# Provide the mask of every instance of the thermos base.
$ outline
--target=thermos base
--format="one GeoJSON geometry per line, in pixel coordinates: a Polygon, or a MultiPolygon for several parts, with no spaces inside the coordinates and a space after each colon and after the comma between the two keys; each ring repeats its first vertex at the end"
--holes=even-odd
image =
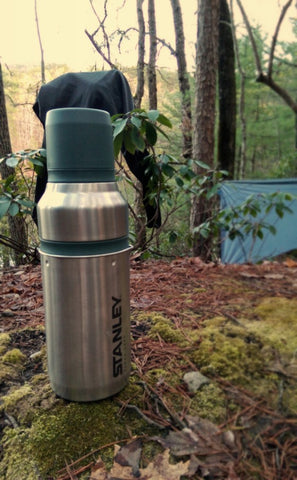
{"type": "Polygon", "coordinates": [[[101,400],[112,396],[118,393],[126,387],[128,383],[129,379],[129,373],[125,377],[121,378],[120,382],[105,386],[101,385],[99,387],[85,388],[85,389],[81,387],[77,388],[72,387],[68,387],[64,384],[62,385],[58,385],[52,382],[51,381],[51,386],[56,395],[66,400],[77,402],[89,402],[101,400]]]}

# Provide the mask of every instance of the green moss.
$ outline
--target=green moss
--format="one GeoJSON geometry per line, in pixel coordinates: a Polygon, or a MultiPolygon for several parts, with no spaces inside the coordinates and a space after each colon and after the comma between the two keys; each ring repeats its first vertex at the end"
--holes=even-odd
{"type": "Polygon", "coordinates": [[[9,413],[15,413],[15,409],[18,408],[17,404],[22,400],[32,394],[33,392],[32,388],[27,384],[24,385],[18,388],[14,388],[10,390],[8,394],[3,397],[3,408],[9,413]]]}
{"type": "Polygon", "coordinates": [[[202,386],[192,399],[190,407],[190,415],[198,415],[211,421],[218,423],[222,422],[226,417],[226,399],[223,391],[214,383],[210,383],[202,386]]]}
{"type": "Polygon", "coordinates": [[[0,336],[0,347],[6,346],[9,345],[10,341],[10,335],[6,333],[1,333],[0,336]]]}
{"type": "Polygon", "coordinates": [[[10,364],[17,366],[21,366],[25,363],[27,359],[25,355],[18,349],[15,348],[15,349],[10,350],[5,353],[2,358],[3,363],[10,364]]]}
{"type": "MultiPolygon", "coordinates": [[[[134,412],[128,409],[122,417],[120,414],[121,402],[126,402],[142,407],[142,398],[143,388],[135,383],[132,377],[127,387],[115,397],[98,402],[82,403],[70,403],[57,398],[51,390],[45,376],[40,375],[38,380],[13,391],[6,397],[5,406],[21,425],[19,430],[6,429],[3,440],[3,457],[0,468],[0,478],[8,478],[12,480],[36,480],[38,471],[40,478],[46,478],[54,476],[58,470],[64,467],[66,461],[79,458],[93,450],[115,441],[123,439],[130,435],[157,434],[156,430],[150,427],[134,412]]],[[[100,454],[107,465],[112,464],[113,454],[113,448],[105,448],[100,454]]]]}
{"type": "Polygon", "coordinates": [[[255,309],[255,319],[241,319],[240,324],[236,324],[223,317],[217,317],[205,321],[200,332],[202,341],[199,347],[190,354],[191,359],[203,374],[210,376],[220,376],[237,385],[241,385],[262,396],[266,397],[273,409],[278,407],[280,387],[283,375],[288,369],[288,376],[284,386],[283,403],[284,410],[291,414],[296,413],[297,405],[293,399],[297,398],[297,388],[290,379],[290,372],[296,371],[297,364],[296,360],[297,330],[297,301],[283,298],[270,298],[262,301],[255,309]]]}
{"type": "Polygon", "coordinates": [[[19,480],[36,480],[43,477],[38,476],[38,469],[31,455],[29,454],[27,441],[28,439],[28,430],[26,430],[22,427],[18,428],[12,429],[7,428],[5,431],[4,437],[2,441],[3,449],[3,457],[0,466],[0,479],[19,480]]]}
{"type": "Polygon", "coordinates": [[[245,386],[251,378],[256,379],[261,378],[264,365],[263,360],[259,354],[259,346],[261,343],[259,339],[255,337],[251,339],[246,329],[237,325],[231,325],[224,317],[216,317],[205,322],[204,327],[200,333],[202,341],[198,349],[192,353],[191,358],[196,364],[201,372],[206,375],[218,375],[245,386]]]}
{"type": "Polygon", "coordinates": [[[279,352],[287,356],[293,356],[296,349],[297,341],[297,300],[276,297],[272,298],[267,298],[254,310],[260,321],[253,321],[249,328],[257,334],[265,338],[267,343],[279,350],[279,352]]]}
{"type": "Polygon", "coordinates": [[[159,314],[155,314],[151,317],[152,325],[148,336],[157,340],[160,336],[165,342],[174,343],[181,347],[185,347],[190,345],[194,342],[197,341],[201,334],[195,330],[194,331],[190,328],[185,325],[183,329],[178,329],[174,323],[169,319],[159,314]]]}

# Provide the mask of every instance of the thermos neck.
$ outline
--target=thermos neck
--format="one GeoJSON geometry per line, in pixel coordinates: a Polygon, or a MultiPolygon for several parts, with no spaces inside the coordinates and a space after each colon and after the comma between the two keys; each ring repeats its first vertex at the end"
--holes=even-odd
{"type": "Polygon", "coordinates": [[[106,111],[87,108],[62,108],[49,111],[46,118],[46,134],[48,178],[49,182],[59,183],[94,182],[111,182],[115,181],[114,170],[113,142],[111,122],[109,114],[106,111]]]}

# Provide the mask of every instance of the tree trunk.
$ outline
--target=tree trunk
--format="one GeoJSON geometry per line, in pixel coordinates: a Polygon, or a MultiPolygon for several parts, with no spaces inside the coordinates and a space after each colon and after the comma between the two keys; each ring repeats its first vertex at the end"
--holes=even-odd
{"type": "Polygon", "coordinates": [[[44,84],[46,83],[45,75],[45,71],[44,52],[41,37],[39,26],[39,22],[37,8],[37,0],[35,0],[34,7],[35,5],[35,18],[37,30],[38,39],[40,48],[41,56],[41,83],[44,84]]]}
{"type": "Polygon", "coordinates": [[[235,53],[238,71],[240,76],[240,89],[239,110],[239,114],[241,130],[241,134],[239,162],[236,178],[238,179],[242,179],[245,177],[246,163],[246,152],[247,134],[247,130],[245,112],[245,93],[246,75],[241,63],[237,39],[235,23],[234,24],[233,0],[230,1],[231,11],[231,21],[233,37],[235,53]]]}
{"type": "MultiPolygon", "coordinates": [[[[218,35],[219,13],[219,4],[220,0],[198,0],[197,54],[195,78],[195,112],[193,130],[193,159],[207,163],[211,169],[214,165],[214,155],[215,139],[214,135],[215,127],[216,80],[218,57],[218,35]]],[[[192,228],[198,226],[206,220],[210,214],[212,206],[205,197],[201,196],[193,199],[191,221],[192,228]]],[[[205,260],[209,259],[211,254],[210,247],[211,244],[210,239],[205,239],[200,235],[194,233],[193,246],[193,256],[199,256],[205,260]]],[[[202,173],[197,169],[197,175],[202,173]]]]}
{"type": "Polygon", "coordinates": [[[150,46],[148,68],[148,80],[149,102],[149,109],[157,109],[157,92],[156,69],[156,63],[157,45],[156,30],[155,9],[155,5],[154,0],[148,0],[148,16],[149,32],[150,46]]]}
{"type": "MultiPolygon", "coordinates": [[[[134,101],[135,108],[140,108],[144,92],[144,66],[145,44],[145,25],[143,13],[143,9],[142,9],[144,0],[137,0],[137,7],[138,29],[139,33],[138,38],[138,51],[137,74],[137,86],[134,101]]],[[[134,224],[136,240],[136,244],[140,250],[144,250],[147,242],[146,231],[146,215],[143,200],[142,184],[136,179],[135,200],[135,210],[136,216],[134,224]]]]}
{"type": "Polygon", "coordinates": [[[218,164],[219,168],[228,171],[230,180],[234,178],[235,166],[235,146],[236,124],[236,90],[235,67],[235,57],[231,21],[229,8],[226,0],[220,0],[219,42],[218,76],[219,90],[219,120],[218,143],[218,164]]]}
{"type": "Polygon", "coordinates": [[[140,108],[144,92],[144,66],[145,44],[145,25],[142,7],[144,0],[137,0],[137,7],[138,29],[139,32],[138,37],[138,50],[137,73],[137,85],[136,92],[134,98],[134,102],[135,108],[140,108]]]}
{"type": "MultiPolygon", "coordinates": [[[[0,159],[11,152],[11,145],[5,99],[4,88],[1,63],[0,64],[0,159]]],[[[26,224],[24,218],[20,216],[13,216],[8,215],[8,222],[11,239],[18,244],[24,252],[28,247],[26,224]]],[[[14,173],[14,169],[7,166],[3,161],[0,166],[0,173],[2,178],[5,179],[14,173]]],[[[19,265],[23,263],[23,255],[14,250],[14,260],[16,265],[19,265]]]]}
{"type": "Polygon", "coordinates": [[[185,51],[185,43],[183,23],[182,14],[179,0],[171,0],[171,3],[173,14],[175,33],[176,51],[176,55],[178,72],[179,88],[181,95],[182,123],[183,145],[183,156],[189,159],[192,155],[192,125],[191,104],[190,87],[187,69],[185,51]]]}

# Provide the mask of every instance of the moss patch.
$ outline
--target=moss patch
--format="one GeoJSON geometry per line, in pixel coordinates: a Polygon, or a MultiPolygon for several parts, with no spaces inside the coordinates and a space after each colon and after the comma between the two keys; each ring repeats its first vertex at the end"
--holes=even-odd
{"type": "MultiPolygon", "coordinates": [[[[130,434],[135,435],[140,435],[144,433],[153,434],[157,432],[151,428],[136,414],[127,411],[124,416],[120,415],[120,401],[130,401],[134,404],[140,403],[142,388],[132,380],[127,387],[118,396],[98,402],[82,403],[71,403],[57,398],[49,388],[48,382],[44,384],[44,379],[41,374],[39,383],[35,381],[14,390],[4,397],[4,405],[6,409],[21,424],[19,429],[6,428],[3,439],[4,453],[0,468],[0,478],[8,478],[12,480],[31,480],[38,478],[37,471],[41,478],[47,478],[55,475],[57,471],[65,466],[65,461],[69,462],[80,457],[94,449],[101,447],[109,443],[127,438],[130,434]]],[[[112,461],[113,455],[113,448],[108,448],[100,453],[103,460],[108,463],[112,461]]]]}
{"type": "Polygon", "coordinates": [[[193,397],[190,406],[190,414],[194,415],[198,415],[211,421],[218,423],[222,422],[226,415],[226,398],[221,388],[214,383],[203,385],[193,397]]]}
{"type": "Polygon", "coordinates": [[[25,355],[24,355],[19,349],[15,348],[11,350],[9,350],[3,355],[2,359],[3,363],[7,364],[11,364],[17,366],[21,366],[25,363],[27,359],[25,355]]]}

